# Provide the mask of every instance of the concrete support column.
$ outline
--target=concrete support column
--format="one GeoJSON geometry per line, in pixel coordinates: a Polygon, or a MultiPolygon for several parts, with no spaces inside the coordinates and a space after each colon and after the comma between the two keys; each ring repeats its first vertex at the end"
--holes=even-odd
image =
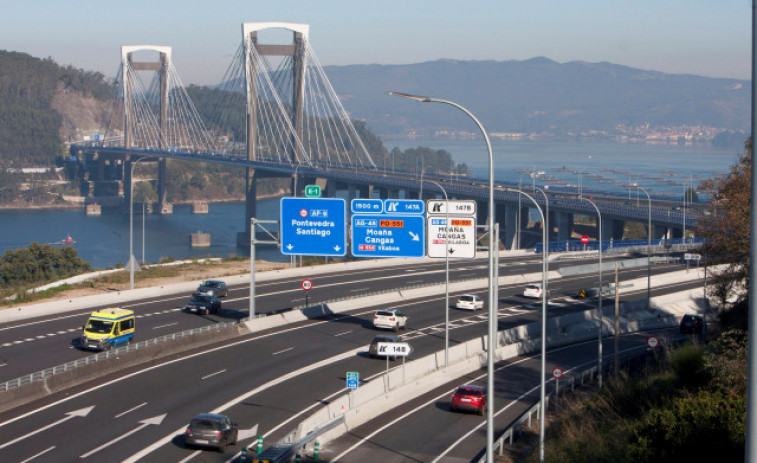
{"type": "Polygon", "coordinates": [[[667,227],[664,225],[658,224],[654,224],[653,222],[652,227],[652,241],[666,238],[667,234],[667,227]]]}
{"type": "Polygon", "coordinates": [[[495,203],[495,213],[497,222],[500,228],[499,232],[500,236],[500,240],[504,245],[504,249],[509,249],[512,242],[512,238],[510,235],[512,227],[508,227],[507,216],[508,211],[507,209],[507,205],[503,203],[495,203]]]}
{"type": "Polygon", "coordinates": [[[334,180],[329,180],[326,184],[326,197],[333,198],[337,197],[336,196],[337,186],[337,182],[334,180]]]}
{"type": "Polygon", "coordinates": [[[348,184],[347,188],[348,192],[348,202],[351,202],[351,200],[356,199],[358,194],[358,189],[356,185],[354,184],[348,184]]]}
{"type": "Polygon", "coordinates": [[[251,218],[257,216],[256,206],[257,178],[255,169],[247,168],[246,171],[246,199],[245,204],[246,208],[245,215],[245,232],[237,234],[237,245],[241,247],[250,247],[251,229],[251,218]]]}
{"type": "Polygon", "coordinates": [[[160,158],[158,162],[158,178],[157,187],[158,201],[160,209],[163,210],[166,203],[167,175],[167,158],[160,158]]]}
{"type": "Polygon", "coordinates": [[[566,241],[571,239],[574,222],[574,218],[573,214],[566,212],[556,212],[550,211],[550,226],[557,228],[556,237],[557,241],[566,241]]]}
{"type": "Polygon", "coordinates": [[[500,217],[500,228],[504,220],[504,230],[500,229],[500,233],[506,249],[515,249],[517,244],[516,239],[517,215],[517,206],[507,203],[502,206],[505,211],[497,210],[497,216],[500,217]]]}

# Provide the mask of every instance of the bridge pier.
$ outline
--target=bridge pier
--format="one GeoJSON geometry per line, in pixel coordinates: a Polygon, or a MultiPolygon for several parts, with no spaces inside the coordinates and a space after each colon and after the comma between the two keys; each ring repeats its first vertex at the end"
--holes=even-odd
{"type": "Polygon", "coordinates": [[[245,207],[245,233],[237,233],[237,246],[249,248],[251,235],[251,218],[256,217],[257,209],[256,197],[257,189],[257,179],[256,170],[253,168],[246,168],[246,184],[245,207]]]}
{"type": "Polygon", "coordinates": [[[565,241],[570,240],[574,226],[574,218],[573,214],[566,212],[550,212],[550,221],[551,226],[556,226],[557,241],[565,241]]]}

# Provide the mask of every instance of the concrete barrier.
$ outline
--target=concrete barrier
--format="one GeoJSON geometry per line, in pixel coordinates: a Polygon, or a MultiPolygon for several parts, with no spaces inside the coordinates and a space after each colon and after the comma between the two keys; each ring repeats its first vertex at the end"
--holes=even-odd
{"type": "MultiPolygon", "coordinates": [[[[322,445],[369,421],[377,416],[449,381],[486,367],[485,336],[449,348],[450,363],[448,367],[443,366],[443,351],[435,353],[393,368],[388,372],[360,386],[358,390],[341,395],[302,421],[297,427],[296,438],[302,437],[342,414],[345,420],[341,425],[323,434],[319,439],[322,445]]],[[[654,300],[657,308],[627,312],[621,322],[621,333],[677,326],[680,320],[679,310],[703,311],[692,291],[685,291],[654,300]],[[639,312],[640,318],[634,319],[634,312],[639,312]]],[[[557,329],[558,333],[547,337],[548,349],[596,338],[598,323],[594,311],[589,311],[550,319],[548,332],[557,329]],[[575,330],[571,328],[589,321],[594,328],[575,330]]],[[[540,350],[541,321],[512,328],[498,333],[499,346],[495,353],[495,360],[500,361],[540,350]]],[[[614,333],[614,326],[603,327],[609,335],[614,333]]]]}

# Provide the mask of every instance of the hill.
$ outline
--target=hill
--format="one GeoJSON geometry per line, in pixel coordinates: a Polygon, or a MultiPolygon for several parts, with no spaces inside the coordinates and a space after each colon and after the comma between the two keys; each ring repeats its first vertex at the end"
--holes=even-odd
{"type": "Polygon", "coordinates": [[[750,83],[744,80],[668,74],[607,63],[570,62],[562,64],[545,58],[536,58],[523,61],[467,61],[445,60],[406,65],[364,65],[328,66],[324,69],[347,109],[358,119],[364,120],[373,131],[383,136],[407,135],[411,131],[427,136],[446,131],[477,131],[474,125],[466,123],[458,112],[428,105],[417,105],[385,95],[389,90],[447,99],[463,105],[478,117],[489,132],[579,137],[590,136],[615,136],[652,128],[675,127],[705,127],[712,130],[708,138],[720,131],[748,131],[750,124],[750,83]]]}
{"type": "Polygon", "coordinates": [[[102,74],[70,67],[61,67],[50,59],[41,59],[22,53],[0,50],[0,129],[0,165],[9,166],[52,165],[56,155],[64,155],[64,142],[79,138],[83,128],[96,128],[102,117],[102,111],[111,92],[111,87],[102,74]]]}

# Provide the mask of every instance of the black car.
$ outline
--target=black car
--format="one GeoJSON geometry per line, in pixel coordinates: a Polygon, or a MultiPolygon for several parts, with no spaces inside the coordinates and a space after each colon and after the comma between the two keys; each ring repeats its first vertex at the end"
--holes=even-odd
{"type": "Polygon", "coordinates": [[[207,413],[203,413],[196,416],[192,419],[185,432],[185,446],[195,446],[214,447],[220,452],[225,452],[227,445],[233,445],[237,442],[238,436],[238,425],[225,415],[207,413]]]}
{"type": "MultiPolygon", "coordinates": [[[[378,347],[378,343],[398,343],[402,342],[400,337],[395,335],[379,335],[374,338],[369,347],[369,357],[374,358],[379,356],[378,347]]],[[[397,356],[389,356],[389,360],[395,360],[397,356]]]]}
{"type": "Polygon", "coordinates": [[[227,286],[225,282],[220,280],[206,280],[198,287],[196,293],[201,294],[208,295],[212,295],[218,297],[226,297],[228,294],[228,290],[227,286]]]}
{"type": "Polygon", "coordinates": [[[219,313],[221,308],[221,302],[215,295],[194,294],[192,298],[185,307],[184,311],[205,315],[209,313],[219,313]]]}
{"type": "Polygon", "coordinates": [[[687,314],[681,319],[680,326],[680,332],[683,334],[704,334],[706,331],[706,321],[702,315],[687,314]]]}

